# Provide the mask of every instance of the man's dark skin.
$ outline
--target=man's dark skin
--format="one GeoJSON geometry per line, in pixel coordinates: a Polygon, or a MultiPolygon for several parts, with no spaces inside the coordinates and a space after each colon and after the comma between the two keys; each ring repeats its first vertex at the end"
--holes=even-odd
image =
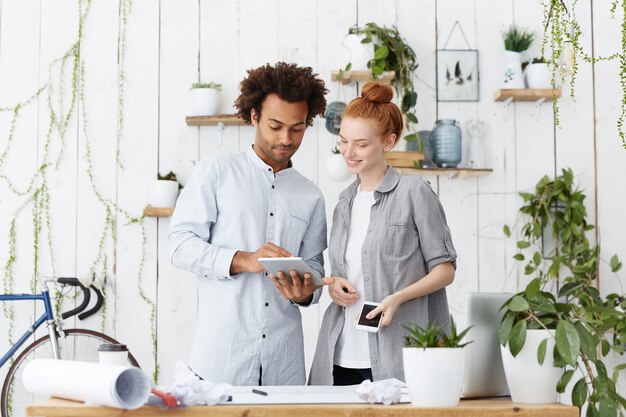
{"type": "MultiPolygon", "coordinates": [[[[272,93],[267,95],[262,103],[260,115],[252,108],[251,117],[252,124],[255,128],[255,136],[254,151],[262,160],[272,168],[275,174],[280,171],[289,167],[289,161],[301,144],[305,132],[308,109],[308,105],[306,101],[290,103],[281,99],[277,94],[272,93]]],[[[298,304],[307,305],[312,301],[313,294],[320,286],[313,285],[311,275],[306,273],[303,281],[296,271],[290,271],[292,281],[288,280],[283,272],[279,272],[277,277],[269,275],[281,295],[285,298],[298,304]]],[[[264,272],[263,266],[258,262],[258,258],[287,257],[293,256],[290,252],[270,242],[267,242],[253,252],[238,251],[234,256],[230,268],[230,274],[245,272],[264,272]]],[[[334,278],[322,278],[326,285],[334,283],[334,278]]]]}

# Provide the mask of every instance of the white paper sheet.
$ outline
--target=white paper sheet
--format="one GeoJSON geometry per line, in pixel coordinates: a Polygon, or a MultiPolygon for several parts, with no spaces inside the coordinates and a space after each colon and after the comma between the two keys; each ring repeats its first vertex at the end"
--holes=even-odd
{"type": "Polygon", "coordinates": [[[118,408],[135,409],[143,405],[148,399],[150,392],[150,379],[138,368],[122,365],[109,365],[87,362],[47,359],[35,359],[25,366],[23,374],[23,382],[26,389],[35,395],[44,396],[51,396],[86,402],[118,408]]]}
{"type": "MultiPolygon", "coordinates": [[[[222,403],[225,404],[344,404],[355,403],[362,404],[366,402],[358,397],[356,391],[358,385],[352,386],[246,386],[237,386],[233,387],[232,402],[222,403]],[[269,395],[266,396],[253,393],[252,389],[263,391],[269,395]]],[[[410,400],[406,388],[402,388],[402,394],[401,403],[408,403],[410,400]]]]}

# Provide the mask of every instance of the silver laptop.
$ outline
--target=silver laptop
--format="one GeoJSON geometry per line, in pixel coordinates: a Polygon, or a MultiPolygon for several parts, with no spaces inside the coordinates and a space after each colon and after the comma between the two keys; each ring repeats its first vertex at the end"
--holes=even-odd
{"type": "Polygon", "coordinates": [[[466,302],[466,326],[474,326],[468,333],[465,339],[474,341],[465,347],[465,366],[463,392],[463,398],[502,396],[508,396],[509,392],[504,373],[501,356],[498,331],[502,314],[499,310],[503,303],[511,297],[511,293],[484,293],[472,292],[467,295],[466,302]]]}

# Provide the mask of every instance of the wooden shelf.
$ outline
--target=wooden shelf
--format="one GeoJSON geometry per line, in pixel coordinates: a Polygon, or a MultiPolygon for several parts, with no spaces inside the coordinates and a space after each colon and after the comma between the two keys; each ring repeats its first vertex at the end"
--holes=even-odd
{"type": "Polygon", "coordinates": [[[473,176],[484,176],[489,174],[494,170],[487,168],[478,169],[474,168],[423,168],[419,169],[411,168],[397,168],[403,175],[428,175],[447,176],[453,179],[461,179],[473,176]]]}
{"type": "Polygon", "coordinates": [[[190,126],[215,126],[220,124],[238,126],[246,125],[247,123],[242,119],[233,114],[222,114],[224,115],[204,116],[186,116],[186,124],[190,126]]]}
{"type": "Polygon", "coordinates": [[[147,206],[144,210],[143,212],[146,217],[168,217],[172,215],[174,210],[174,208],[166,207],[167,208],[155,207],[147,206]]]}
{"type": "Polygon", "coordinates": [[[416,161],[419,161],[424,159],[423,153],[412,151],[390,151],[385,153],[385,157],[387,164],[393,167],[400,168],[413,168],[416,161]]]}
{"type": "Polygon", "coordinates": [[[552,100],[554,94],[557,98],[561,96],[561,89],[499,89],[494,94],[494,101],[505,101],[509,100],[516,101],[527,101],[536,102],[540,100],[552,100]]]}
{"type": "MultiPolygon", "coordinates": [[[[344,85],[356,82],[365,82],[373,80],[374,78],[370,70],[362,71],[342,71],[334,70],[331,74],[333,81],[341,81],[344,85]]],[[[395,75],[395,71],[385,71],[382,75],[378,80],[380,80],[385,83],[390,83],[393,79],[395,75]]]]}

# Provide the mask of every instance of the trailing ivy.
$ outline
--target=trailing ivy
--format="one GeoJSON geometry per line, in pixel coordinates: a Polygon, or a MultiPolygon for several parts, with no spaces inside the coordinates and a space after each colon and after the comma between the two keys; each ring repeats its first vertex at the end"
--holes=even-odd
{"type": "Polygon", "coordinates": [[[118,122],[116,140],[116,161],[119,167],[124,168],[121,159],[121,141],[123,133],[125,119],[124,118],[124,112],[125,78],[125,74],[126,42],[126,31],[128,23],[128,19],[132,6],[132,0],[120,0],[120,6],[121,24],[118,48],[119,53],[118,82],[118,122]]]}
{"type": "MultiPolygon", "coordinates": [[[[49,64],[47,81],[27,99],[10,107],[0,108],[0,112],[11,112],[11,121],[5,148],[0,151],[0,180],[22,202],[9,220],[8,258],[4,266],[3,283],[5,292],[10,293],[14,291],[14,267],[17,257],[17,220],[27,207],[31,208],[33,252],[33,268],[30,286],[34,292],[39,271],[42,249],[46,248],[49,253],[53,275],[57,276],[53,244],[50,188],[48,184],[51,170],[58,170],[64,155],[66,134],[75,114],[75,109],[80,106],[81,126],[84,140],[87,177],[92,191],[104,209],[104,225],[99,237],[96,256],[90,267],[92,273],[99,270],[102,277],[101,290],[106,296],[106,277],[110,267],[106,248],[107,242],[117,243],[117,216],[123,217],[126,223],[139,225],[142,237],[140,262],[137,279],[140,298],[145,301],[150,310],[151,334],[155,367],[154,380],[158,381],[156,326],[156,303],[144,293],[142,283],[146,253],[146,237],[143,217],[134,217],[118,206],[117,202],[104,196],[96,185],[94,173],[91,144],[88,133],[88,116],[85,99],[85,66],[80,54],[84,31],[92,0],[78,0],[79,19],[77,39],[64,53],[49,64]],[[18,122],[22,110],[45,95],[49,118],[40,163],[25,187],[18,186],[8,174],[2,172],[6,161],[10,156],[18,122]],[[66,89],[67,72],[66,67],[70,72],[69,89],[66,89]]],[[[124,127],[124,103],[126,33],[132,0],[121,0],[120,5],[121,22],[119,35],[118,88],[118,121],[116,133],[116,164],[121,170],[121,143],[124,127]]],[[[8,342],[13,344],[14,309],[10,303],[2,303],[4,315],[9,323],[8,342]]],[[[57,289],[55,300],[55,309],[59,317],[64,296],[57,289]]],[[[102,332],[105,332],[106,314],[106,300],[100,312],[102,332]]]]}
{"type": "MultiPolygon", "coordinates": [[[[591,56],[583,49],[580,40],[582,33],[581,27],[575,15],[576,0],[572,0],[568,10],[563,0],[542,0],[543,12],[544,37],[542,43],[542,56],[549,56],[546,52],[546,45],[550,48],[552,55],[549,65],[552,76],[552,84],[556,86],[556,81],[560,79],[561,85],[565,85],[569,76],[570,97],[575,99],[575,87],[579,66],[578,59],[582,58],[586,62],[594,64],[603,61],[619,60],[619,76],[622,93],[620,110],[620,114],[616,123],[617,131],[623,146],[626,150],[626,132],[624,128],[624,123],[626,119],[626,0],[612,0],[610,7],[610,14],[614,19],[617,7],[621,5],[622,13],[620,51],[606,56],[591,56]],[[568,58],[562,54],[571,46],[573,57],[571,74],[564,72],[561,63],[568,58]]],[[[555,115],[555,124],[560,125],[558,102],[558,98],[553,94],[553,107],[555,115]]]]}
{"type": "MultiPolygon", "coordinates": [[[[13,275],[13,268],[16,258],[16,241],[15,218],[13,218],[9,227],[9,246],[8,258],[4,266],[3,285],[6,293],[13,293],[14,284],[13,275]]],[[[7,338],[10,345],[14,344],[13,338],[14,326],[14,304],[4,302],[2,305],[4,316],[7,318],[9,327],[8,326],[7,338]]],[[[13,358],[11,358],[11,365],[13,361],[13,358]]]]}

